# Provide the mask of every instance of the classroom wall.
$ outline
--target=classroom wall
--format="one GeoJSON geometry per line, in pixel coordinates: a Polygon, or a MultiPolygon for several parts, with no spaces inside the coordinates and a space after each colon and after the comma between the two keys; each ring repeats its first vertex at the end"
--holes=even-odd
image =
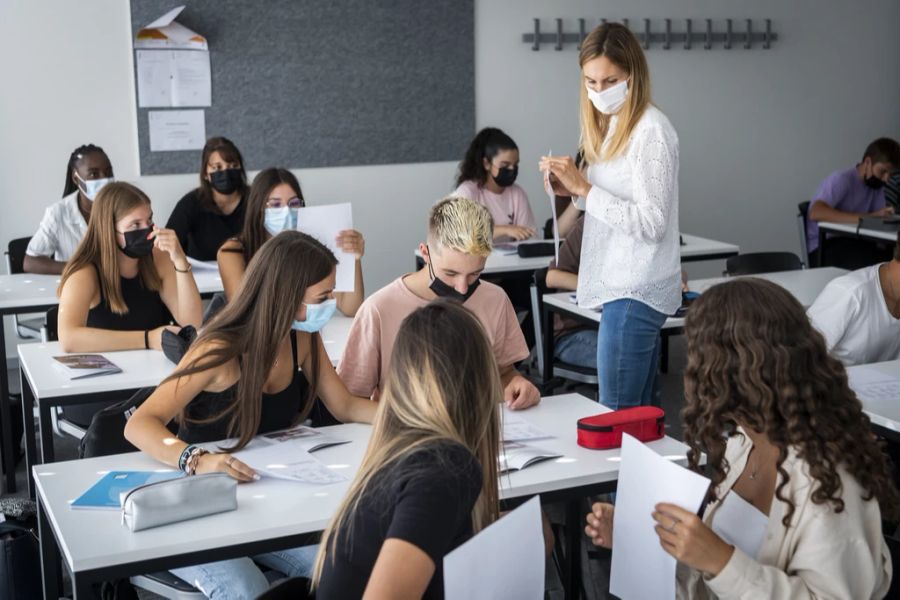
{"type": "MultiPolygon", "coordinates": [[[[477,126],[497,125],[515,137],[522,151],[520,181],[529,193],[539,221],[550,216],[535,166],[542,152],[571,153],[577,142],[578,65],[575,49],[531,51],[520,35],[532,28],[531,18],[565,18],[571,31],[577,17],[654,19],[658,28],[663,18],[771,18],[780,37],[771,50],[651,50],[648,54],[656,101],[678,130],[681,147],[681,230],[737,243],[745,250],[797,250],[796,203],[806,199],[829,171],[856,163],[867,143],[878,135],[900,136],[900,72],[891,61],[900,54],[900,4],[894,0],[841,1],[805,0],[761,0],[751,3],[728,0],[564,0],[475,0],[477,126]]],[[[195,185],[196,175],[140,177],[138,170],[132,56],[130,48],[128,3],[120,0],[6,0],[0,4],[0,51],[6,58],[0,112],[0,241],[33,233],[46,205],[61,196],[66,159],[74,147],[89,140],[106,148],[119,179],[135,182],[151,195],[158,221],[163,222],[180,195],[195,185]]],[[[427,206],[451,189],[454,162],[297,170],[310,203],[353,201],[355,222],[367,239],[365,267],[367,291],[372,291],[413,266],[412,250],[421,237],[427,206]]],[[[721,271],[721,263],[690,266],[691,276],[709,276],[721,271]]]]}

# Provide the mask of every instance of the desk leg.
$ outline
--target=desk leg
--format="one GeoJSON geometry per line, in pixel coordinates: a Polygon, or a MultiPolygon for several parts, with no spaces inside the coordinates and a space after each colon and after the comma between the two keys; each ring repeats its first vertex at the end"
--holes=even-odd
{"type": "Polygon", "coordinates": [[[541,375],[543,384],[548,384],[552,378],[554,355],[554,334],[553,321],[554,313],[549,305],[544,302],[542,325],[543,342],[540,350],[543,355],[543,369],[541,375]]]}
{"type": "Polygon", "coordinates": [[[33,465],[38,464],[35,440],[34,405],[34,397],[30,384],[27,379],[23,374],[20,367],[20,384],[22,392],[22,414],[25,443],[26,473],[26,479],[29,497],[34,498],[35,494],[32,470],[33,465]]]}
{"type": "Polygon", "coordinates": [[[41,443],[41,457],[42,463],[49,463],[54,462],[53,430],[50,411],[55,409],[55,406],[51,406],[46,402],[39,402],[38,427],[40,443],[41,443]]]}
{"type": "Polygon", "coordinates": [[[4,315],[0,313],[0,434],[2,434],[2,458],[6,484],[6,493],[12,493],[16,492],[15,470],[16,444],[17,440],[13,440],[12,413],[10,400],[4,325],[4,315]]]}
{"type": "Polygon", "coordinates": [[[821,267],[825,266],[825,252],[827,240],[827,236],[825,230],[819,226],[818,238],[819,236],[818,255],[818,259],[816,267],[821,267]]]}
{"type": "Polygon", "coordinates": [[[84,576],[73,574],[72,579],[73,600],[91,600],[97,597],[92,583],[86,580],[84,576]]]}
{"type": "Polygon", "coordinates": [[[581,502],[577,498],[569,501],[567,506],[566,521],[567,552],[565,568],[565,599],[570,600],[580,598],[582,589],[581,562],[581,540],[583,533],[581,509],[581,502]]]}
{"type": "Polygon", "coordinates": [[[62,575],[59,550],[56,540],[44,511],[43,503],[39,497],[37,504],[38,522],[38,531],[40,543],[40,552],[43,587],[44,600],[56,600],[60,597],[62,590],[62,575]]]}

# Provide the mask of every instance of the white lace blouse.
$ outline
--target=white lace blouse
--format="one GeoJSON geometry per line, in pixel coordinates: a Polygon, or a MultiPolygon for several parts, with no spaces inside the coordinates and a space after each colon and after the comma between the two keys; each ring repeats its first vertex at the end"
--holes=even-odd
{"type": "MultiPolygon", "coordinates": [[[[613,159],[588,166],[587,177],[592,187],[584,202],[586,210],[577,292],[578,306],[593,308],[618,299],[635,299],[662,313],[673,314],[681,304],[681,284],[678,197],[679,148],[677,134],[666,116],[654,106],[649,106],[633,131],[624,153],[613,159]]],[[[618,122],[614,115],[606,141],[610,140],[618,122]]]]}

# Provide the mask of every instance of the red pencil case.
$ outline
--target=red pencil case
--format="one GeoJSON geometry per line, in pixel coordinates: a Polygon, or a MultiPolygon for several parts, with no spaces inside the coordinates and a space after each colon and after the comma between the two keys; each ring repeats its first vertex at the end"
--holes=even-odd
{"type": "Polygon", "coordinates": [[[639,406],[605,413],[577,420],[577,443],[581,446],[592,449],[608,449],[621,447],[622,437],[625,432],[643,442],[652,441],[662,438],[665,434],[664,411],[656,406],[639,406]]]}

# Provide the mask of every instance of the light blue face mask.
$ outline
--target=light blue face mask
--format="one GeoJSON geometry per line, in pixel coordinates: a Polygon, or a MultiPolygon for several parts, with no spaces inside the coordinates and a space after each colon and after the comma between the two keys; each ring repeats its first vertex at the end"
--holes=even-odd
{"type": "Polygon", "coordinates": [[[328,322],[334,314],[336,309],[336,299],[329,299],[317,304],[309,304],[303,303],[306,307],[306,319],[302,321],[295,320],[292,325],[292,329],[305,332],[312,333],[320,331],[328,322]]]}
{"type": "Polygon", "coordinates": [[[272,236],[276,236],[283,231],[288,230],[294,230],[297,228],[298,216],[298,209],[287,206],[269,207],[265,208],[264,223],[264,227],[272,236]]]}
{"type": "Polygon", "coordinates": [[[83,180],[76,172],[76,177],[82,182],[84,187],[80,191],[85,195],[92,203],[101,189],[106,185],[114,181],[114,177],[90,180],[83,180]]]}

